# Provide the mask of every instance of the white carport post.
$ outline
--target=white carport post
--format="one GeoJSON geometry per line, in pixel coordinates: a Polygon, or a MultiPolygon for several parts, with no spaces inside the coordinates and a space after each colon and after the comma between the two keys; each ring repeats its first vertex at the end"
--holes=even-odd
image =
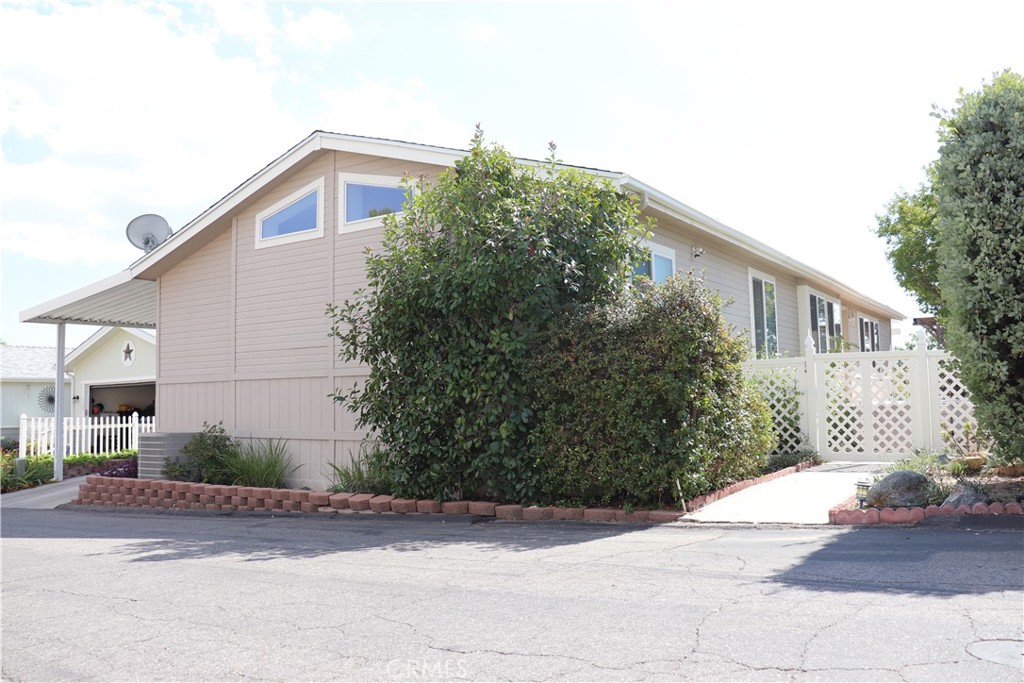
{"type": "Polygon", "coordinates": [[[54,415],[55,416],[54,431],[53,478],[58,482],[63,480],[64,438],[64,416],[63,412],[64,398],[65,323],[60,321],[57,325],[57,354],[54,415]]]}

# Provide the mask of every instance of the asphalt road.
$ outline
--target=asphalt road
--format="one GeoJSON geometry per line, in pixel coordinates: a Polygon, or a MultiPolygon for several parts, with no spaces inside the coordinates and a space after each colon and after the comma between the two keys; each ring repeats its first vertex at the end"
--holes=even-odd
{"type": "Polygon", "coordinates": [[[2,510],[2,677],[4,681],[309,680],[868,680],[1021,681],[1024,586],[1024,537],[1018,524],[1008,529],[930,528],[725,527],[685,524],[650,527],[593,524],[481,522],[472,518],[349,516],[334,518],[203,516],[78,509],[2,510]]]}

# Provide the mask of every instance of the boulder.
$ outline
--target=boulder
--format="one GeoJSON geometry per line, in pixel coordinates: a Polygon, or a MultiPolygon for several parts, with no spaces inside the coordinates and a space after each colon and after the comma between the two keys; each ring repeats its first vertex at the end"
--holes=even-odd
{"type": "Polygon", "coordinates": [[[943,505],[949,505],[955,508],[964,505],[971,507],[978,503],[983,503],[987,504],[991,501],[988,496],[969,485],[959,483],[956,486],[943,503],[943,505]]]}
{"type": "Polygon", "coordinates": [[[866,504],[871,507],[904,507],[923,506],[927,504],[928,492],[930,481],[927,477],[917,472],[902,470],[891,473],[870,488],[867,497],[866,504]]]}

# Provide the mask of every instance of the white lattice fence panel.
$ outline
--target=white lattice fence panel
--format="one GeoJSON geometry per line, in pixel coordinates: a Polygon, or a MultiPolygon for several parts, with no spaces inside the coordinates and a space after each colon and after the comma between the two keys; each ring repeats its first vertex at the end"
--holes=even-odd
{"type": "Polygon", "coordinates": [[[960,379],[958,369],[959,361],[951,357],[940,357],[932,364],[933,386],[935,392],[933,396],[937,401],[934,417],[938,424],[932,426],[937,428],[937,443],[941,442],[942,434],[947,433],[955,438],[962,436],[967,425],[975,429],[977,424],[973,414],[973,404],[968,391],[960,379]]]}
{"type": "Polygon", "coordinates": [[[855,360],[825,360],[822,368],[823,372],[822,392],[820,408],[824,410],[824,421],[826,429],[826,447],[830,453],[855,453],[860,454],[865,452],[865,431],[863,405],[862,371],[860,362],[855,360]]]}
{"type": "Polygon", "coordinates": [[[868,446],[876,453],[911,453],[914,448],[914,432],[911,396],[911,361],[907,359],[884,359],[871,362],[870,398],[872,419],[873,443],[868,446]]]}
{"type": "Polygon", "coordinates": [[[778,436],[778,445],[773,453],[794,453],[805,447],[807,442],[802,427],[804,420],[805,400],[800,381],[805,374],[804,363],[794,364],[751,367],[750,375],[770,408],[774,427],[778,436]]]}

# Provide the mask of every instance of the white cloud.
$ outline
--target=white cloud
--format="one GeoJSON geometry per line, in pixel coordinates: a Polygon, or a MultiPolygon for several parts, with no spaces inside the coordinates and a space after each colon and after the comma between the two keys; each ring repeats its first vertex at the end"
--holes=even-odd
{"type": "Polygon", "coordinates": [[[92,6],[58,6],[48,15],[37,14],[34,8],[1,10],[0,62],[5,65],[0,80],[2,131],[43,138],[53,155],[29,164],[3,163],[6,249],[60,263],[75,261],[126,263],[123,254],[110,246],[122,242],[124,226],[137,212],[163,213],[177,228],[309,131],[274,104],[275,71],[262,60],[222,59],[217,51],[221,33],[207,26],[175,27],[166,12],[154,14],[135,4],[108,3],[92,6]]]}
{"type": "Polygon", "coordinates": [[[398,139],[434,145],[465,148],[472,134],[472,123],[457,123],[444,113],[438,103],[419,81],[409,81],[399,87],[364,78],[355,88],[323,90],[322,95],[325,105],[325,118],[333,132],[398,139]]]}
{"type": "Polygon", "coordinates": [[[499,37],[499,32],[497,28],[494,24],[486,23],[476,23],[465,26],[461,31],[462,37],[476,42],[484,43],[488,43],[492,42],[499,37]]]}
{"type": "Polygon", "coordinates": [[[330,11],[320,8],[313,8],[308,13],[288,21],[283,28],[283,33],[290,42],[299,47],[312,49],[325,54],[340,43],[346,42],[353,37],[353,30],[341,13],[330,11]]]}

